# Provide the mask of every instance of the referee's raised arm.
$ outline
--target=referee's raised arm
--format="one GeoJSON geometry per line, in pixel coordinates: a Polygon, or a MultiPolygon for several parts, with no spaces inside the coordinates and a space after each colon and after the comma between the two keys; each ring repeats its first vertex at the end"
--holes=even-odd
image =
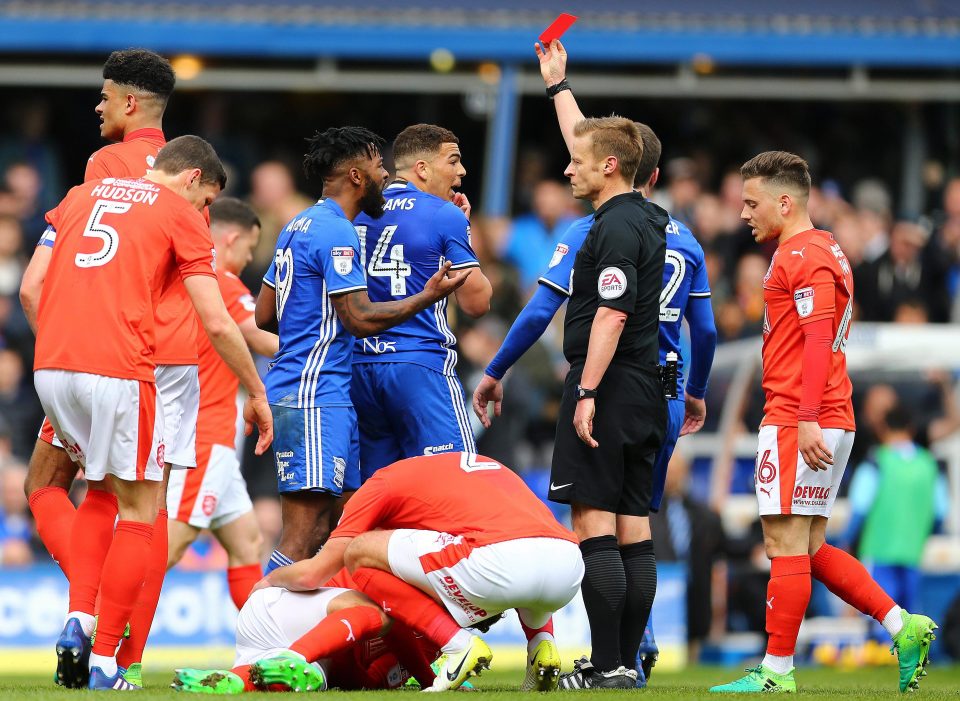
{"type": "Polygon", "coordinates": [[[570,504],[585,566],[582,593],[591,627],[592,649],[591,660],[560,679],[561,688],[633,688],[637,678],[633,665],[649,604],[639,599],[652,599],[656,573],[648,519],[652,492],[654,459],[666,431],[666,404],[658,373],[659,345],[659,302],[664,268],[666,213],[632,188],[643,151],[642,134],[634,121],[617,116],[578,120],[569,141],[572,158],[565,172],[577,198],[590,200],[595,209],[595,221],[576,258],[564,329],[564,353],[571,367],[566,379],[557,427],[549,499],[570,504]]]}

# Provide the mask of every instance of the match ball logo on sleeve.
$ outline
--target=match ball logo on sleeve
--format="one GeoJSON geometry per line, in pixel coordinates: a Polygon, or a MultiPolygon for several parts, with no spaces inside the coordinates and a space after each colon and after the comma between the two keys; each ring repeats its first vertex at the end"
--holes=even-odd
{"type": "Polygon", "coordinates": [[[548,265],[548,268],[552,268],[559,264],[565,255],[569,252],[569,248],[566,244],[558,244],[548,265]]]}
{"type": "Polygon", "coordinates": [[[331,256],[335,271],[343,277],[351,273],[353,268],[353,259],[356,251],[351,247],[333,247],[331,250],[331,256]]]}
{"type": "Polygon", "coordinates": [[[616,299],[620,297],[625,293],[627,288],[625,275],[621,269],[616,267],[607,267],[601,273],[598,279],[598,292],[601,298],[606,299],[616,299]]]}
{"type": "Polygon", "coordinates": [[[794,299],[798,315],[802,318],[810,316],[814,309],[814,290],[811,286],[795,290],[794,299]]]}

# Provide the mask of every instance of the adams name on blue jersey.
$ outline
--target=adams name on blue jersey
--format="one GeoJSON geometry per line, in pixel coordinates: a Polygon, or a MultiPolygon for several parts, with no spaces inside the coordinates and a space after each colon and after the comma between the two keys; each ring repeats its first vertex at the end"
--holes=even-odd
{"type": "MultiPolygon", "coordinates": [[[[659,326],[659,340],[660,364],[664,362],[667,353],[673,351],[680,357],[678,367],[678,393],[682,397],[684,384],[684,363],[680,345],[682,321],[689,297],[710,297],[710,291],[702,247],[687,226],[671,217],[666,229],[666,253],[663,284],[660,297],[659,326]]],[[[572,223],[558,244],[549,263],[548,271],[539,278],[539,282],[569,297],[572,293],[572,285],[574,261],[593,223],[594,215],[589,215],[572,223]]]]}
{"type": "MultiPolygon", "coordinates": [[[[470,225],[464,213],[451,202],[420,190],[410,183],[399,181],[384,189],[384,215],[377,220],[362,213],[354,220],[361,243],[361,265],[366,270],[368,294],[372,302],[382,302],[417,294],[447,259],[455,270],[480,266],[470,243],[470,225]]],[[[447,298],[378,336],[356,340],[354,363],[389,362],[406,362],[419,364],[448,375],[453,375],[457,359],[456,339],[447,322],[447,298]]]]}
{"type": "Polygon", "coordinates": [[[354,338],[341,324],[330,297],[367,288],[362,265],[360,241],[353,226],[337,203],[328,199],[319,202],[297,215],[280,233],[274,259],[264,277],[264,283],[275,289],[280,346],[266,378],[267,395],[269,403],[291,407],[352,406],[350,398],[351,366],[354,338]]]}

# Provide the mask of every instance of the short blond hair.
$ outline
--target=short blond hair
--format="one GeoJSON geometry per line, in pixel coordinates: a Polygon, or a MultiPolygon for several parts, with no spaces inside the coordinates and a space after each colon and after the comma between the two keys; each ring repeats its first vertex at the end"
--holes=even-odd
{"type": "Polygon", "coordinates": [[[595,157],[602,159],[612,156],[616,158],[623,179],[632,185],[644,152],[642,133],[637,124],[631,120],[615,115],[607,117],[595,118],[586,118],[578,122],[574,128],[574,135],[578,137],[592,135],[593,152],[595,157]]]}

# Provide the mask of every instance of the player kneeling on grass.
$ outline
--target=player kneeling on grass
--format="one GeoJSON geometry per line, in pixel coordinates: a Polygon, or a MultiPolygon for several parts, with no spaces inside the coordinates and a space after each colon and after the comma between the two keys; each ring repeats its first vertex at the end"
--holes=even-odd
{"type": "Polygon", "coordinates": [[[401,460],[376,472],[345,505],[342,518],[325,546],[315,557],[272,571],[256,588],[281,586],[292,591],[313,591],[346,564],[359,588],[377,602],[397,621],[420,633],[447,656],[428,691],[440,691],[460,687],[469,676],[489,667],[493,654],[483,640],[463,628],[477,626],[515,607],[528,640],[528,666],[523,690],[548,690],[556,688],[561,662],[552,631],[552,613],[566,605],[578,592],[584,566],[574,534],[562,526],[514,472],[494,460],[471,453],[447,453],[401,460]]]}
{"type": "Polygon", "coordinates": [[[252,594],[239,614],[236,631],[236,656],[232,670],[177,669],[171,686],[178,691],[214,694],[234,694],[246,691],[320,691],[330,688],[349,690],[399,688],[413,676],[425,686],[432,684],[434,676],[429,663],[438,651],[401,624],[394,624],[381,609],[365,595],[355,590],[356,585],[344,569],[323,587],[309,592],[294,592],[275,587],[260,589],[252,594]]]}

